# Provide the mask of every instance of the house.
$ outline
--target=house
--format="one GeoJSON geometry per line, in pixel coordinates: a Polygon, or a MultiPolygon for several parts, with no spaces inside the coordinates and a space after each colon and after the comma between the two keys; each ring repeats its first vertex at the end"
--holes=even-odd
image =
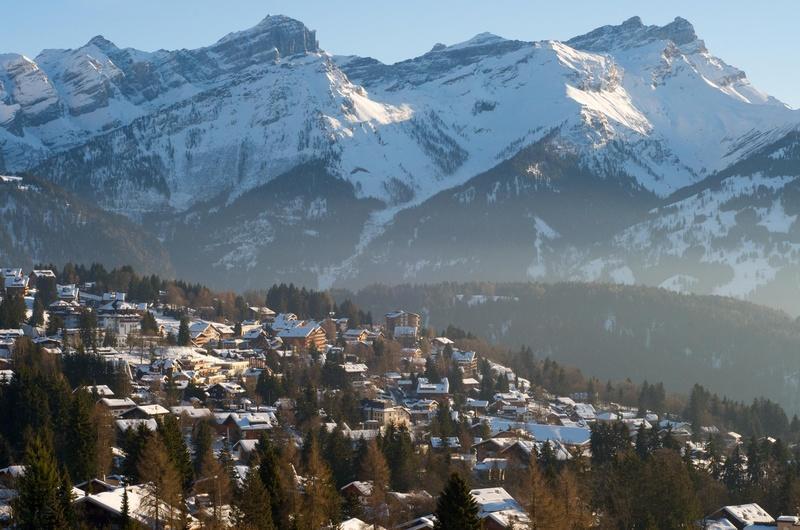
{"type": "Polygon", "coordinates": [[[381,426],[387,426],[391,424],[408,424],[411,420],[411,416],[408,410],[403,407],[398,406],[389,400],[376,399],[372,400],[367,400],[362,407],[366,421],[372,421],[376,422],[381,426]]]}
{"type": "Polygon", "coordinates": [[[75,300],[70,300],[60,299],[55,301],[48,306],[48,311],[51,317],[59,317],[63,322],[66,329],[74,329],[79,327],[80,317],[82,309],[78,302],[75,300]]]}
{"type": "Polygon", "coordinates": [[[258,443],[258,439],[240,439],[232,448],[233,453],[239,461],[246,463],[250,461],[250,457],[257,447],[258,443]]]}
{"type": "Polygon", "coordinates": [[[479,507],[479,516],[483,521],[483,529],[488,530],[503,530],[528,528],[531,522],[528,515],[520,504],[503,488],[482,488],[470,490],[470,493],[479,507]]]}
{"type": "Polygon", "coordinates": [[[725,506],[705,518],[703,522],[727,522],[735,528],[741,530],[755,525],[772,526],[776,525],[775,519],[761,507],[757,503],[725,506]]]}
{"type": "Polygon", "coordinates": [[[439,383],[430,383],[427,378],[419,377],[416,389],[416,394],[421,397],[428,397],[439,398],[447,396],[449,393],[449,383],[448,378],[444,377],[439,383]]]}
{"type": "Polygon", "coordinates": [[[211,399],[228,404],[229,405],[233,403],[245,394],[245,389],[238,384],[230,382],[219,382],[210,386],[206,391],[211,399]]]}
{"type": "Polygon", "coordinates": [[[431,344],[432,351],[438,355],[441,355],[448,346],[455,348],[455,342],[447,337],[436,337],[431,340],[430,346],[431,344]]]}
{"type": "Polygon", "coordinates": [[[22,274],[21,269],[12,269],[13,274],[4,276],[4,285],[5,291],[8,296],[24,296],[28,294],[29,281],[29,277],[22,274]]]}
{"type": "Polygon", "coordinates": [[[130,398],[102,398],[97,402],[104,406],[110,413],[113,417],[120,417],[124,413],[136,407],[136,403],[130,398]]]}
{"type": "Polygon", "coordinates": [[[396,327],[412,328],[415,329],[413,333],[415,337],[420,325],[420,315],[401,310],[398,310],[387,313],[385,316],[385,325],[386,333],[389,338],[396,339],[396,327]]]}
{"type": "Polygon", "coordinates": [[[169,414],[169,410],[162,406],[157,404],[153,404],[151,405],[137,405],[130,409],[119,415],[122,419],[154,419],[169,414]]]}
{"type": "Polygon", "coordinates": [[[367,329],[348,329],[342,334],[342,338],[349,344],[352,344],[360,342],[366,342],[369,335],[367,329]]]}
{"type": "MultiPolygon", "coordinates": [[[[127,493],[128,510],[129,516],[138,528],[155,528],[156,524],[149,509],[145,507],[146,490],[149,486],[145,484],[122,487],[89,495],[78,496],[74,502],[76,507],[81,510],[89,527],[96,528],[123,528],[123,503],[124,493],[127,493]]],[[[160,511],[163,515],[170,512],[177,514],[180,508],[168,506],[164,501],[160,511]]],[[[192,529],[199,528],[199,522],[189,514],[188,528],[192,529]]]]}
{"type": "Polygon", "coordinates": [[[209,322],[203,321],[194,321],[189,326],[189,332],[192,343],[197,346],[200,347],[204,346],[210,342],[216,343],[220,340],[221,335],[217,328],[209,322]]]}
{"type": "Polygon", "coordinates": [[[393,338],[405,347],[414,347],[417,343],[418,328],[411,326],[395,326],[393,333],[393,338]]]}
{"type": "Polygon", "coordinates": [[[452,360],[462,371],[466,376],[473,375],[477,372],[477,354],[473,351],[465,351],[455,350],[452,354],[452,360]]]}
{"type": "Polygon", "coordinates": [[[340,488],[341,495],[345,498],[353,498],[358,499],[363,502],[372,494],[373,488],[373,483],[370,481],[353,481],[340,488]]]}
{"type": "Polygon", "coordinates": [[[78,287],[74,284],[70,284],[60,285],[59,283],[56,287],[57,296],[59,300],[70,302],[75,302],[79,301],[79,291],[78,287]]]}
{"type": "Polygon", "coordinates": [[[278,333],[278,337],[282,340],[285,347],[305,352],[315,348],[318,351],[322,351],[327,341],[327,336],[321,326],[316,321],[310,321],[282,331],[278,333]]]}
{"type": "Polygon", "coordinates": [[[101,398],[113,397],[114,393],[111,388],[106,385],[96,385],[90,386],[81,386],[76,388],[73,393],[80,391],[84,391],[90,394],[95,395],[101,398]]]}
{"type": "Polygon", "coordinates": [[[334,527],[337,530],[385,530],[385,528],[381,526],[372,524],[373,523],[367,523],[357,518],[350,518],[340,523],[334,527]]]}

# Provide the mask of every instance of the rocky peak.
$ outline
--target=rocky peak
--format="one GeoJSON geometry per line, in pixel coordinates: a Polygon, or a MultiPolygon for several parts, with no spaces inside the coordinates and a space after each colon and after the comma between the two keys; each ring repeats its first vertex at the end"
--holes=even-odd
{"type": "Polygon", "coordinates": [[[285,16],[268,16],[255,26],[246,30],[232,33],[224,37],[210,48],[211,51],[235,60],[243,60],[249,56],[255,59],[262,58],[267,53],[277,52],[277,57],[284,57],[303,53],[316,52],[320,50],[316,37],[316,32],[308,29],[302,22],[285,16]]]}
{"type": "Polygon", "coordinates": [[[566,43],[574,48],[598,52],[605,52],[641,46],[654,41],[668,41],[673,43],[677,46],[682,46],[698,40],[694,28],[690,22],[683,18],[677,17],[671,22],[663,26],[651,25],[644,25],[640,17],[634,16],[618,25],[607,25],[571,39],[566,43]]]}

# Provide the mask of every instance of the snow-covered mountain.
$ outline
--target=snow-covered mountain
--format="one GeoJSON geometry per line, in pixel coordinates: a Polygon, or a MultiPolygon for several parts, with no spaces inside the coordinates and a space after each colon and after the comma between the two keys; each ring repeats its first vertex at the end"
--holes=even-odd
{"type": "MultiPolygon", "coordinates": [[[[679,18],[665,26],[646,26],[637,17],[566,41],[512,41],[486,33],[450,47],[439,44],[420,57],[390,65],[369,58],[333,55],[321,49],[314,32],[288,17],[270,16],[249,30],[232,33],[209,47],[193,50],[144,52],[119,48],[101,36],[74,50],[46,50],[34,59],[18,55],[0,55],[0,171],[31,171],[144,224],[168,244],[180,274],[229,286],[255,285],[278,278],[325,285],[383,281],[447,279],[608,278],[620,281],[652,281],[648,275],[634,270],[628,250],[640,258],[654,251],[647,239],[681,192],[716,181],[727,169],[757,157],[796,128],[800,115],[752,86],[743,73],[712,55],[687,21],[679,18]]],[[[758,176],[742,173],[743,182],[727,180],[739,195],[752,198],[758,176]]],[[[686,247],[667,244],[658,254],[685,253],[686,247]]]]}

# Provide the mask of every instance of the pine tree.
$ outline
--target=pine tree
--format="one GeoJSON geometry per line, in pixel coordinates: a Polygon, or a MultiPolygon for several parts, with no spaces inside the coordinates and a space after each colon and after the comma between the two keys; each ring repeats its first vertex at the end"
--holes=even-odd
{"type": "Polygon", "coordinates": [[[33,310],[29,323],[32,326],[40,326],[44,324],[44,315],[45,309],[40,297],[38,293],[34,299],[33,310]]]}
{"type": "Polygon", "coordinates": [[[98,433],[94,418],[93,404],[90,396],[87,392],[80,391],[73,395],[70,413],[70,419],[67,424],[66,433],[65,461],[71,477],[75,477],[79,483],[96,477],[98,473],[98,457],[100,449],[97,445],[98,433]]]}
{"type": "Polygon", "coordinates": [[[237,511],[235,525],[239,528],[250,530],[272,530],[276,527],[273,522],[270,496],[262,481],[257,468],[258,462],[256,461],[254,466],[250,467],[244,480],[241,490],[236,500],[236,507],[237,511]]]}
{"type": "Polygon", "coordinates": [[[281,520],[284,497],[282,493],[280,477],[280,464],[278,456],[271,441],[267,435],[263,434],[260,438],[257,448],[257,456],[259,463],[259,474],[261,481],[269,496],[272,515],[272,520],[278,524],[281,520]]]}
{"type": "Polygon", "coordinates": [[[179,328],[177,340],[179,346],[190,346],[190,341],[189,322],[187,317],[181,318],[179,328]]]}
{"type": "Polygon", "coordinates": [[[212,429],[208,421],[199,421],[195,427],[193,434],[194,464],[195,472],[199,473],[202,461],[204,457],[207,453],[212,452],[212,446],[213,438],[212,429]]]}
{"type": "Polygon", "coordinates": [[[480,530],[481,522],[478,516],[479,510],[477,503],[470,493],[466,484],[463,479],[454,473],[450,477],[437,502],[436,514],[437,518],[434,528],[438,530],[480,530]]]}
{"type": "Polygon", "coordinates": [[[14,519],[18,528],[26,530],[38,530],[61,529],[67,526],[62,497],[59,494],[62,479],[59,475],[57,464],[50,444],[45,435],[37,435],[31,440],[26,449],[25,456],[26,473],[18,481],[18,495],[14,502],[14,519]]]}
{"type": "Polygon", "coordinates": [[[193,468],[191,458],[182,433],[180,427],[178,420],[174,415],[170,414],[165,416],[159,421],[158,428],[158,432],[162,439],[168,455],[180,477],[183,488],[186,489],[190,486],[193,476],[193,468]]]}
{"type": "Polygon", "coordinates": [[[121,524],[122,530],[132,530],[133,523],[130,517],[130,512],[129,499],[127,486],[125,483],[123,486],[123,493],[121,511],[121,524]]]}

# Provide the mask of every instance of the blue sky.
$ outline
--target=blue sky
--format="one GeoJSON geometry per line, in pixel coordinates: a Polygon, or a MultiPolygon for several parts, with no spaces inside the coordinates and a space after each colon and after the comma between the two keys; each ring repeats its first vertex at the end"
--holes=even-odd
{"type": "Polygon", "coordinates": [[[530,0],[407,0],[390,2],[383,0],[305,0],[283,1],[226,0],[3,0],[3,19],[0,35],[0,52],[21,52],[34,57],[41,49],[77,47],[99,33],[121,46],[149,50],[199,47],[211,43],[227,33],[251,26],[268,14],[285,14],[301,20],[316,31],[321,46],[332,53],[370,55],[388,63],[425,53],[437,42],[448,44],[463,41],[480,32],[489,31],[505,37],[526,40],[565,39],[605,24],[616,24],[636,14],[647,24],[665,24],[678,15],[690,20],[713,54],[746,71],[753,84],[795,107],[800,107],[800,36],[800,3],[796,0],[772,0],[762,3],[714,0],[668,1],[593,0],[546,1],[530,0]]]}

